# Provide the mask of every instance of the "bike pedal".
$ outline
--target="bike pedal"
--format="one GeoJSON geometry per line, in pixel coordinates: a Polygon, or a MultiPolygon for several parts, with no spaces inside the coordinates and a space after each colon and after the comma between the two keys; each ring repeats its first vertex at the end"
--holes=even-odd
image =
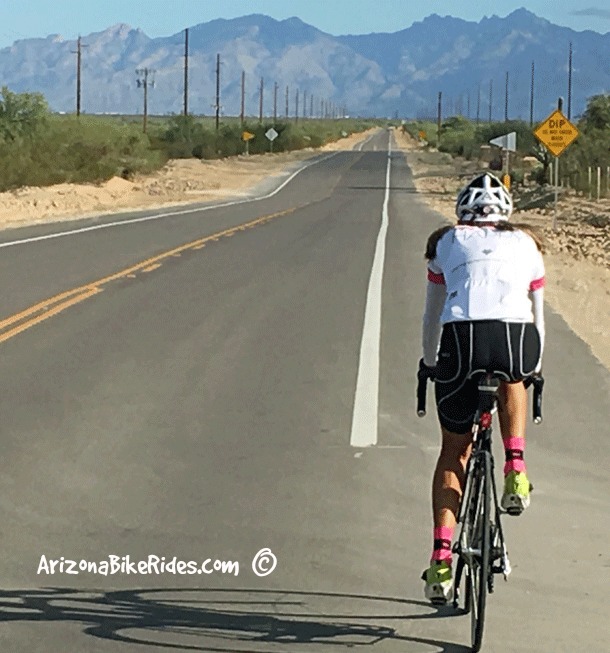
{"type": "Polygon", "coordinates": [[[438,606],[438,607],[447,605],[448,601],[446,598],[439,597],[435,597],[430,599],[430,601],[433,605],[438,606]]]}
{"type": "Polygon", "coordinates": [[[506,513],[512,516],[520,516],[523,512],[523,508],[515,506],[516,507],[510,507],[506,509],[506,513]]]}

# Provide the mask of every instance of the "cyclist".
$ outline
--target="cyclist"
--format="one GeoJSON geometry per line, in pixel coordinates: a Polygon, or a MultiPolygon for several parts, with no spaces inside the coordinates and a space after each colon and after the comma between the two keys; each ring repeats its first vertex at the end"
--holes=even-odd
{"type": "Polygon", "coordinates": [[[432,499],[434,524],[431,566],[424,572],[425,596],[436,603],[452,600],[451,546],[472,440],[472,427],[478,401],[477,379],[468,378],[478,371],[493,371],[501,377],[498,414],[506,458],[502,507],[517,515],[529,505],[530,486],[523,457],[525,438],[527,395],[522,379],[540,370],[544,338],[543,292],[545,274],[540,240],[524,225],[513,225],[507,221],[513,210],[511,194],[498,178],[487,172],[477,176],[460,191],[456,203],[457,225],[444,227],[434,232],[427,241],[428,281],[423,326],[423,358],[419,366],[434,379],[437,410],[442,432],[442,444],[433,479],[432,499]]]}

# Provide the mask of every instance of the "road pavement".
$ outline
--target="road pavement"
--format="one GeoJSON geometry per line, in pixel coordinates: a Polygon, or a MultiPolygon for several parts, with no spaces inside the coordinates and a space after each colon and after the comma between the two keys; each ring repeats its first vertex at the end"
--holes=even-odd
{"type": "MultiPolygon", "coordinates": [[[[468,651],[469,617],[425,603],[420,578],[431,548],[430,483],[440,439],[432,410],[424,420],[415,417],[415,372],[420,353],[420,325],[426,281],[423,251],[428,233],[444,222],[417,195],[405,155],[389,147],[391,135],[383,129],[360,149],[326,156],[248,200],[222,206],[128,214],[3,232],[0,237],[0,344],[2,348],[0,498],[2,524],[0,578],[0,650],[32,653],[170,651],[314,653],[354,647],[385,652],[468,651]],[[194,563],[179,569],[203,573],[172,573],[174,560],[194,563]]],[[[526,457],[535,489],[530,509],[521,518],[505,520],[513,573],[489,599],[484,651],[546,653],[603,651],[607,643],[608,513],[607,447],[610,376],[561,318],[548,309],[544,424],[530,428],[526,457]]]]}

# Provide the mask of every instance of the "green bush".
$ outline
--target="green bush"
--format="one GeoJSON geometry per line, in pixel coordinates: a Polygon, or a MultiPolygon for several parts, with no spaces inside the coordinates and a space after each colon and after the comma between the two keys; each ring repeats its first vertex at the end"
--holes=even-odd
{"type": "Polygon", "coordinates": [[[343,132],[351,134],[380,124],[374,121],[346,120],[323,120],[279,121],[274,125],[268,121],[242,125],[238,119],[225,119],[217,131],[213,120],[180,115],[167,118],[149,117],[147,134],[143,134],[141,118],[133,116],[60,116],[51,114],[42,94],[16,94],[3,87],[0,91],[0,192],[27,185],[41,186],[64,182],[102,182],[116,175],[128,179],[139,173],[148,173],[159,168],[170,158],[196,158],[208,159],[238,155],[246,151],[241,132],[250,130],[256,137],[248,144],[251,154],[270,152],[271,147],[264,133],[273,125],[279,135],[273,144],[273,152],[320,146],[327,142],[342,138],[343,132]]]}

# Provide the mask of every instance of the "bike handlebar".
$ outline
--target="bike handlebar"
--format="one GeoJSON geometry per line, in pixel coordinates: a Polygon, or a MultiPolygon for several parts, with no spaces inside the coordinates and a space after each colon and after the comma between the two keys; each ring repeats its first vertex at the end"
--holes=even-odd
{"type": "Polygon", "coordinates": [[[417,413],[420,418],[426,415],[426,405],[427,383],[428,379],[433,379],[433,373],[430,368],[425,366],[422,359],[419,364],[419,369],[417,375],[418,380],[417,393],[417,413]]]}

